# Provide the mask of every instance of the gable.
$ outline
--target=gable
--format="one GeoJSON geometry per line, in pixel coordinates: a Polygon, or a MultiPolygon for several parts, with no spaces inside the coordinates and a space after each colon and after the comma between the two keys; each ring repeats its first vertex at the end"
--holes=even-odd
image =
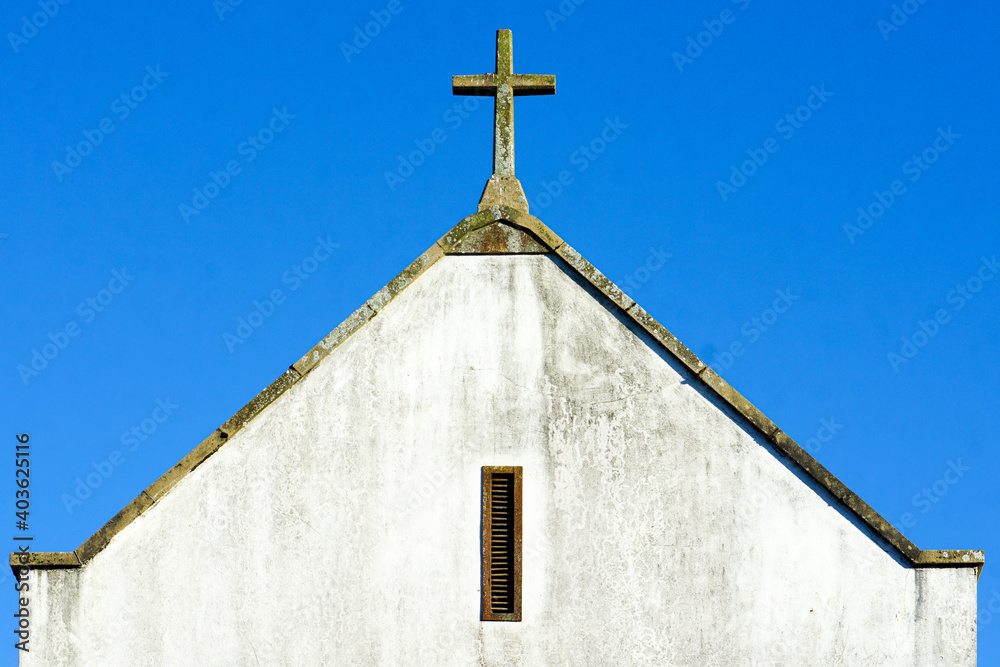
{"type": "Polygon", "coordinates": [[[935,634],[934,646],[971,647],[975,578],[969,569],[938,570],[923,579],[821,486],[779,453],[768,439],[559,256],[551,254],[446,255],[227,439],[224,445],[150,506],[83,568],[50,572],[34,614],[40,656],[64,650],[57,664],[111,664],[107,656],[161,654],[169,664],[203,664],[208,649],[232,664],[498,664],[517,654],[523,664],[739,664],[742,655],[766,655],[776,664],[916,664],[918,639],[950,599],[962,603],[935,634]],[[520,465],[524,472],[524,612],[522,624],[479,623],[480,470],[482,465],[520,465]],[[124,618],[123,637],[107,642],[106,622],[124,618]],[[872,629],[829,636],[841,627],[872,629]],[[64,641],[67,632],[84,643],[64,641]]]}

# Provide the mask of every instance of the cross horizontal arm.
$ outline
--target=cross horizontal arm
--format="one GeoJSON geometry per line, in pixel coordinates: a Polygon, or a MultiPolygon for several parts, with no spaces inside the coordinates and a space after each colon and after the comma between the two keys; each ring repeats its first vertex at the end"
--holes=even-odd
{"type": "Polygon", "coordinates": [[[459,75],[453,76],[453,94],[457,95],[480,96],[494,96],[496,92],[495,74],[491,73],[480,75],[459,75]]]}
{"type": "MultiPolygon", "coordinates": [[[[515,96],[532,95],[546,95],[555,93],[555,75],[512,74],[507,77],[507,82],[515,96]]],[[[480,75],[461,75],[453,76],[453,94],[458,95],[483,96],[494,96],[496,92],[496,77],[494,72],[480,75]]]]}
{"type": "Polygon", "coordinates": [[[508,82],[513,90],[515,96],[528,95],[542,95],[555,94],[556,79],[555,75],[512,74],[508,78],[508,82]]]}

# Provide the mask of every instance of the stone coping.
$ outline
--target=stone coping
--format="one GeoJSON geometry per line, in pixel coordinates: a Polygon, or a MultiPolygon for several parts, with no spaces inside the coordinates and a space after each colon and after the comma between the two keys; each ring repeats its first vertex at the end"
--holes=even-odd
{"type": "Polygon", "coordinates": [[[458,246],[464,238],[491,225],[504,223],[527,234],[524,247],[541,247],[558,256],[584,279],[611,301],[744,419],[763,434],[772,445],[841,502],[915,567],[975,567],[979,576],[986,561],[983,550],[922,550],[917,547],[826,469],[598,270],[538,219],[521,210],[504,205],[493,205],[464,219],[360,307],[278,378],[138,496],[73,552],[31,552],[25,557],[15,552],[10,555],[10,565],[16,576],[18,568],[45,569],[82,567],[108,544],[112,538],[173,488],[179,481],[210,456],[276,399],[307,374],[325,357],[367,322],[432,265],[446,254],[470,254],[481,250],[458,246]]]}

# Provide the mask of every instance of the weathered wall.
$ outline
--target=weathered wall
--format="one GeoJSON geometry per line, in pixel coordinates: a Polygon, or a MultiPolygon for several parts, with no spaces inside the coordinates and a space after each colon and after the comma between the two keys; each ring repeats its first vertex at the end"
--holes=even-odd
{"type": "Polygon", "coordinates": [[[676,364],[547,256],[452,256],[444,258],[79,570],[34,571],[32,652],[22,656],[22,665],[586,665],[975,666],[975,570],[913,569],[878,545],[860,525],[775,454],[762,437],[728,413],[676,364]],[[479,542],[480,468],[484,465],[524,465],[524,595],[522,623],[479,623],[479,542]]]}

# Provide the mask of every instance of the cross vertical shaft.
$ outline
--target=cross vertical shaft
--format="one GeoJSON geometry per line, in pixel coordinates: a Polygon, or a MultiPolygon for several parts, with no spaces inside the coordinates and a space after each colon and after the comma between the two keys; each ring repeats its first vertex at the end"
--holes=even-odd
{"type": "Polygon", "coordinates": [[[496,83],[495,106],[494,156],[493,172],[497,177],[514,176],[514,131],[513,94],[509,79],[513,73],[512,60],[512,34],[510,30],[497,30],[495,76],[496,83]]]}

